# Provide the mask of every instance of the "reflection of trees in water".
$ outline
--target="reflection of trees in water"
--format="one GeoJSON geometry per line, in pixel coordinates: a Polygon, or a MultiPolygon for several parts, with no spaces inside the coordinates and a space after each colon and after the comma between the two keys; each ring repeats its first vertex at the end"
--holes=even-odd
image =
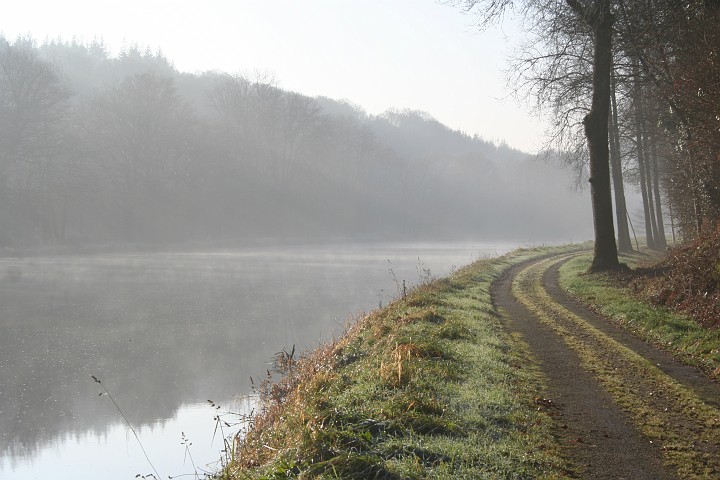
{"type": "MultiPolygon", "coordinates": [[[[226,389],[242,389],[250,373],[240,374],[239,369],[218,368],[227,361],[229,351],[223,343],[232,342],[235,348],[243,346],[242,332],[233,333],[232,329],[214,338],[181,328],[169,328],[169,324],[133,328],[133,338],[123,335],[115,328],[85,328],[80,324],[75,328],[48,327],[45,334],[16,328],[2,336],[1,345],[4,365],[10,363],[10,368],[3,368],[0,380],[3,386],[0,397],[3,413],[0,417],[0,452],[10,448],[10,455],[32,453],[38,444],[49,442],[66,433],[83,433],[89,429],[102,434],[109,423],[120,419],[109,399],[98,397],[100,391],[91,379],[90,373],[101,377],[131,422],[136,425],[150,424],[159,419],[170,419],[183,403],[198,401],[197,383],[208,388],[209,393],[224,394],[226,389]],[[207,377],[201,382],[196,381],[198,374],[207,377]]],[[[257,357],[241,365],[262,365],[263,355],[257,351],[257,357]]]]}
{"type": "MultiPolygon", "coordinates": [[[[417,278],[418,256],[427,261],[430,251],[443,266],[466,264],[473,259],[471,253],[436,246],[408,248],[364,246],[327,251],[322,247],[302,251],[275,249],[239,254],[130,254],[103,256],[0,259],[0,271],[16,271],[16,275],[0,277],[0,304],[2,308],[0,339],[0,456],[20,457],[32,455],[40,449],[67,436],[93,432],[101,436],[108,433],[108,425],[122,420],[109,399],[103,396],[89,375],[99,377],[136,428],[173,418],[180,406],[212,399],[219,402],[249,389],[249,377],[263,374],[274,353],[296,344],[299,350],[314,347],[321,335],[327,337],[340,330],[347,314],[376,306],[379,288],[389,292],[396,288],[387,272],[388,257],[398,278],[412,284],[417,278]]],[[[429,263],[433,273],[440,274],[439,265],[429,263]]]]}
{"type": "Polygon", "coordinates": [[[35,283],[27,279],[10,285],[3,281],[0,290],[0,303],[8,307],[9,315],[3,321],[0,338],[0,454],[12,457],[29,455],[68,433],[79,435],[90,430],[101,435],[107,432],[108,424],[121,419],[109,399],[99,396],[100,391],[89,375],[99,376],[134,426],[140,426],[172,418],[181,404],[201,402],[209,398],[218,401],[248,389],[250,376],[262,373],[266,363],[286,338],[292,336],[294,342],[311,346],[321,330],[331,328],[334,324],[309,328],[281,325],[279,321],[310,321],[305,311],[315,310],[315,319],[323,319],[323,300],[303,290],[293,292],[303,298],[299,305],[284,296],[281,278],[272,274],[244,291],[235,287],[238,283],[181,281],[174,284],[113,282],[99,278],[94,286],[84,284],[85,290],[75,291],[76,285],[60,287],[56,281],[35,283]]]}

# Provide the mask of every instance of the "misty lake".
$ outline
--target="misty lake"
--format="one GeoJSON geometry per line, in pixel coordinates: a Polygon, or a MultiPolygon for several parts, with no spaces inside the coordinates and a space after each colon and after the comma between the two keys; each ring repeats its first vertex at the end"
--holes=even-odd
{"type": "Polygon", "coordinates": [[[342,332],[350,315],[370,310],[397,295],[399,283],[417,284],[428,271],[439,276],[482,257],[500,255],[515,246],[498,244],[442,243],[434,244],[386,244],[242,249],[205,252],[137,253],[0,258],[0,479],[129,479],[153,473],[135,437],[111,399],[116,402],[138,434],[149,458],[163,478],[196,472],[217,470],[223,444],[221,434],[214,434],[217,413],[231,424],[237,418],[226,412],[241,413],[250,410],[250,377],[262,378],[276,351],[309,348],[342,332]],[[105,386],[113,398],[102,394],[105,386]],[[91,374],[103,382],[97,385],[91,374]],[[212,408],[209,399],[221,408],[212,408]]]}

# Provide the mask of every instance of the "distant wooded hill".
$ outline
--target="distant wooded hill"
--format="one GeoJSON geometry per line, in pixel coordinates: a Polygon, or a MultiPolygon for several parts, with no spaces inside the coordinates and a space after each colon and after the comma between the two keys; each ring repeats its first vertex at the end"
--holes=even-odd
{"type": "Polygon", "coordinates": [[[207,241],[277,237],[289,239],[449,239],[470,238],[539,241],[590,237],[589,201],[570,193],[571,175],[557,166],[511,148],[452,130],[424,112],[391,109],[380,115],[370,115],[350,102],[311,97],[281,89],[273,78],[260,75],[250,78],[215,72],[192,74],[178,72],[162,54],[130,48],[113,58],[103,44],[52,41],[39,45],[27,37],[10,42],[0,37],[0,225],[0,247],[74,243],[207,241]]]}

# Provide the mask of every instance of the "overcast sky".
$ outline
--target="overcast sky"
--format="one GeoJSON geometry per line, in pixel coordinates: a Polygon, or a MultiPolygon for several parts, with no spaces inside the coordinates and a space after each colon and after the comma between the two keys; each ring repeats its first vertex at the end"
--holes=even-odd
{"type": "Polygon", "coordinates": [[[393,107],[423,110],[449,126],[494,141],[504,141],[518,149],[533,152],[542,146],[543,126],[527,110],[509,95],[502,71],[506,66],[506,57],[521,39],[512,21],[507,19],[502,26],[480,34],[473,26],[473,19],[435,0],[146,0],[66,0],[62,1],[0,0],[0,30],[9,40],[20,34],[32,34],[38,41],[59,36],[67,40],[76,37],[86,42],[101,37],[114,54],[131,43],[162,50],[180,71],[196,72],[210,70],[250,74],[257,70],[274,74],[282,88],[314,96],[319,95],[349,100],[376,114],[393,107]]]}

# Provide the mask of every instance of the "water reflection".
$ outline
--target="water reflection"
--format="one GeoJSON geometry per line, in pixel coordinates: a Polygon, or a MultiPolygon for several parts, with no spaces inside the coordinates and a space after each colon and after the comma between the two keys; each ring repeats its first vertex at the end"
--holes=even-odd
{"type": "MultiPolygon", "coordinates": [[[[382,289],[385,300],[397,290],[389,270],[399,279],[415,284],[425,269],[443,275],[454,265],[464,265],[481,256],[503,253],[507,246],[445,245],[381,245],[357,247],[316,247],[300,249],[270,249],[200,253],[129,254],[76,257],[42,257],[0,260],[0,474],[27,472],[29,478],[60,478],[56,469],[49,477],[42,473],[61,464],[71,466],[66,478],[86,478],[72,473],[97,461],[107,469],[110,457],[120,474],[103,473],[103,478],[130,478],[139,473],[151,473],[143,458],[138,456],[117,411],[90,376],[98,376],[131,421],[148,438],[157,439],[157,458],[179,444],[181,423],[194,424],[210,399],[220,402],[247,391],[250,376],[260,376],[273,353],[295,345],[304,350],[341,331],[348,314],[377,307],[382,289]]],[[[198,455],[202,464],[216,459],[219,449],[198,455]]],[[[180,451],[168,464],[181,466],[183,455],[180,451]]],[[[195,449],[200,448],[201,439],[194,439],[195,449]]],[[[210,444],[204,433],[202,445],[210,444]]],[[[204,419],[211,430],[214,422],[204,419]]],[[[177,468],[163,475],[179,473],[177,468]]]]}
{"type": "MultiPolygon", "coordinates": [[[[194,474],[217,472],[222,460],[223,440],[222,433],[215,431],[215,415],[223,413],[222,419],[235,423],[239,414],[248,413],[253,403],[248,399],[227,402],[220,412],[207,403],[181,406],[172,418],[156,421],[148,425],[142,425],[136,429],[142,445],[152,462],[152,467],[145,458],[145,454],[127,425],[119,422],[112,422],[100,432],[93,430],[79,433],[72,431],[64,433],[32,454],[4,457],[0,463],[0,477],[18,479],[55,479],[59,478],[88,479],[92,478],[129,479],[135,478],[138,474],[148,476],[157,470],[161,478],[175,477],[186,478],[195,478],[194,474]]],[[[224,432],[229,435],[233,428],[224,427],[224,432]]]]}

